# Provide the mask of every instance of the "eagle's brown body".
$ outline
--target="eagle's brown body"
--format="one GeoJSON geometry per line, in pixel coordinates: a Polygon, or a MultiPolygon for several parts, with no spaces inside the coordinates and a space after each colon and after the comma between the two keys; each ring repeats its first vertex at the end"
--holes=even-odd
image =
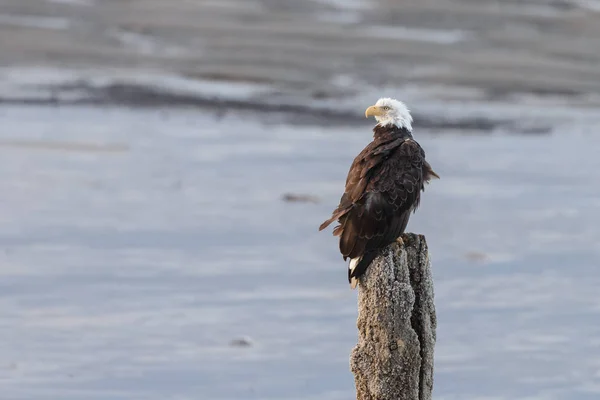
{"type": "Polygon", "coordinates": [[[397,240],[406,229],[411,213],[418,207],[424,186],[432,177],[438,177],[426,160],[424,151],[413,138],[409,130],[390,125],[384,127],[377,125],[373,130],[374,138],[353,161],[348,174],[344,193],[338,206],[334,211],[331,217],[320,226],[320,231],[336,220],[340,223],[334,229],[333,234],[340,237],[339,247],[344,259],[357,259],[356,266],[348,271],[348,279],[357,278],[363,274],[380,249],[397,240]]]}

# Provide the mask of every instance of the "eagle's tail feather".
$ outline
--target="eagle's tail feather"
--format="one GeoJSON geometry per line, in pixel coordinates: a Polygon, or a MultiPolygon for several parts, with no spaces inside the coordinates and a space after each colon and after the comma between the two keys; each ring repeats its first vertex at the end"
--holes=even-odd
{"type": "Polygon", "coordinates": [[[359,257],[351,259],[349,264],[348,275],[348,280],[350,284],[352,289],[355,289],[358,283],[358,278],[364,274],[371,263],[377,255],[377,251],[371,251],[366,253],[359,257]]]}
{"type": "Polygon", "coordinates": [[[330,218],[324,222],[319,226],[319,231],[323,230],[324,229],[328,226],[334,221],[339,218],[340,214],[341,213],[336,213],[338,214],[333,214],[331,218],[330,218]]]}
{"type": "Polygon", "coordinates": [[[343,216],[348,212],[350,208],[346,208],[346,209],[339,210],[335,210],[331,217],[320,225],[319,227],[319,231],[323,230],[324,229],[328,226],[334,221],[341,218],[343,216]]]}

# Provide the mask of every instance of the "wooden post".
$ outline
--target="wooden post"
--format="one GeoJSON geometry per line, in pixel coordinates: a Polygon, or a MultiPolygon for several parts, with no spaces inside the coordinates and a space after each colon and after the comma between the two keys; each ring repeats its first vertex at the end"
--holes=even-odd
{"type": "Polygon", "coordinates": [[[350,360],[351,370],[354,374],[358,400],[431,400],[433,385],[433,358],[436,335],[436,321],[433,286],[427,243],[423,235],[404,234],[401,241],[390,245],[381,251],[380,255],[375,259],[359,282],[357,327],[359,331],[358,345],[353,349],[350,360]]]}

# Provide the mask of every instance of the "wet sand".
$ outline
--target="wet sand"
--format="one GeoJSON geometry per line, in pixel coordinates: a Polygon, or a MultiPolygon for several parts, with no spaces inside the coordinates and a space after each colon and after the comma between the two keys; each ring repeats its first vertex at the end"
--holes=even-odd
{"type": "MultiPolygon", "coordinates": [[[[267,125],[257,119],[226,116],[217,124],[213,117],[191,110],[173,110],[164,117],[152,110],[94,107],[0,107],[1,141],[19,140],[36,146],[0,147],[0,220],[0,385],[3,399],[34,400],[348,400],[355,392],[347,358],[356,341],[356,292],[349,289],[343,260],[330,230],[318,232],[317,228],[337,203],[350,160],[370,138],[364,128],[267,125]],[[290,202],[281,197],[286,193],[318,197],[318,201],[290,202]],[[119,151],[97,151],[98,147],[123,149],[119,151]]],[[[600,211],[599,160],[596,156],[600,138],[590,132],[571,130],[568,135],[510,136],[417,135],[441,178],[427,187],[420,210],[410,220],[409,230],[426,234],[431,251],[438,319],[435,380],[436,400],[591,400],[600,397],[600,334],[598,297],[600,252],[600,211]]],[[[597,131],[600,120],[584,128],[597,131]]]]}

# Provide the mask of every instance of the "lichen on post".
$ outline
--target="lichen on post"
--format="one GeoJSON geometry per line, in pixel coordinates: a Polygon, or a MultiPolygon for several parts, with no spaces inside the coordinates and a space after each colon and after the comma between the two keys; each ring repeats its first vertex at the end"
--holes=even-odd
{"type": "Polygon", "coordinates": [[[359,282],[357,327],[359,332],[358,343],[352,352],[350,362],[351,370],[354,374],[358,400],[431,400],[433,385],[433,359],[436,336],[436,321],[433,286],[427,243],[423,235],[404,234],[401,240],[386,247],[371,264],[359,282]]]}

